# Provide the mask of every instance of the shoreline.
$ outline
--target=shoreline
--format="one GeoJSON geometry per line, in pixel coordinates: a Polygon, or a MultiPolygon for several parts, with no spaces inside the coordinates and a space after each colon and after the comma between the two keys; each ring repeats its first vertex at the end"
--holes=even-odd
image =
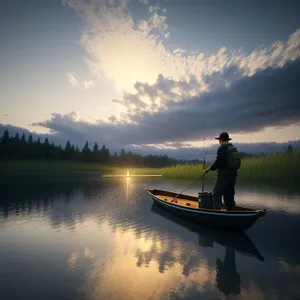
{"type": "MultiPolygon", "coordinates": [[[[169,176],[165,176],[162,174],[132,174],[128,176],[125,174],[108,174],[101,171],[46,171],[25,171],[0,171],[0,178],[17,177],[34,177],[39,176],[43,177],[50,176],[60,176],[58,177],[67,176],[96,176],[100,178],[106,179],[121,178],[154,178],[166,180],[185,181],[195,180],[199,179],[199,183],[202,179],[200,174],[199,177],[192,176],[180,177],[175,176],[173,177],[169,176]]],[[[244,176],[238,175],[237,180],[238,183],[257,183],[268,184],[276,182],[282,184],[286,184],[290,183],[292,185],[300,181],[296,178],[285,178],[287,177],[279,178],[245,178],[244,176]]],[[[216,178],[216,173],[211,174],[205,178],[205,183],[214,182],[216,178]]],[[[153,171],[157,171],[155,168],[153,171]]]]}
{"type": "Polygon", "coordinates": [[[103,173],[102,172],[92,171],[71,171],[67,172],[63,171],[8,171],[4,172],[0,171],[0,176],[15,175],[31,176],[34,175],[52,175],[50,176],[59,175],[101,175],[102,177],[103,173]]]}
{"type": "MultiPolygon", "coordinates": [[[[131,177],[160,177],[166,179],[193,180],[202,177],[203,164],[194,164],[174,165],[160,168],[120,166],[114,165],[107,165],[89,162],[33,160],[23,161],[18,161],[0,161],[0,176],[57,176],[61,177],[66,176],[98,176],[102,178],[117,178],[127,177],[127,173],[131,177]]],[[[238,171],[237,181],[256,182],[271,182],[275,183],[288,182],[299,182],[300,178],[300,151],[294,151],[291,153],[274,153],[263,157],[243,158],[241,167],[238,171]]],[[[204,179],[209,181],[215,180],[218,172],[209,172],[204,179]]],[[[211,163],[207,162],[207,166],[211,163]]]]}

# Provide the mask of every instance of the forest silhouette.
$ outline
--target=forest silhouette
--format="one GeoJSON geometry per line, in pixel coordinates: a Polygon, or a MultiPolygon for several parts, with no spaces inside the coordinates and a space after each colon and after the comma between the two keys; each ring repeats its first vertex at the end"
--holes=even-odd
{"type": "Polygon", "coordinates": [[[65,146],[55,144],[54,142],[50,143],[47,137],[42,142],[40,138],[34,140],[31,134],[26,138],[25,134],[16,133],[15,136],[10,136],[8,129],[6,129],[3,134],[0,140],[0,160],[10,161],[15,160],[36,160],[59,161],[70,161],[93,162],[106,165],[131,166],[140,167],[164,167],[178,164],[187,163],[191,164],[201,162],[197,160],[179,160],[171,158],[166,155],[149,155],[143,156],[139,154],[135,154],[130,151],[126,152],[123,148],[118,155],[116,151],[112,154],[109,148],[104,144],[100,147],[96,142],[91,148],[88,140],[80,150],[76,145],[76,147],[68,140],[65,146]]]}

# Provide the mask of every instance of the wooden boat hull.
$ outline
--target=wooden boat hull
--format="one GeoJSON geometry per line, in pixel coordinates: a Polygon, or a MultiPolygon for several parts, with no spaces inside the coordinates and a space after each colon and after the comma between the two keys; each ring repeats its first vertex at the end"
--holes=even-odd
{"type": "Polygon", "coordinates": [[[178,194],[176,193],[162,190],[150,189],[145,189],[151,196],[155,204],[156,204],[164,208],[177,215],[195,222],[212,227],[228,229],[238,231],[243,231],[249,229],[257,220],[257,219],[265,214],[266,210],[257,210],[240,207],[233,211],[208,209],[204,209],[198,208],[198,199],[199,198],[187,195],[180,195],[179,201],[189,203],[189,205],[178,204],[172,201],[178,194]]]}

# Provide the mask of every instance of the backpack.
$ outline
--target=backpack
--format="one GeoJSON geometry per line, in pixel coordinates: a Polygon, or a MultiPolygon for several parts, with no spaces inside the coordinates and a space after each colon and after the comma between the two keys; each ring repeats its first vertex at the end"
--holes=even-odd
{"type": "Polygon", "coordinates": [[[237,170],[240,168],[241,164],[241,157],[236,147],[234,147],[231,143],[227,143],[229,144],[226,144],[227,148],[227,160],[226,169],[231,170],[237,170]]]}

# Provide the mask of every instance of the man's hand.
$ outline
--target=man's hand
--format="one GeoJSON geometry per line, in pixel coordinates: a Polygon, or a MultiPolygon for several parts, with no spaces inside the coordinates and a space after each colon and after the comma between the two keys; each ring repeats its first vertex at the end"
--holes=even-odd
{"type": "Polygon", "coordinates": [[[207,173],[208,173],[208,169],[203,169],[202,172],[203,175],[207,173]]]}

